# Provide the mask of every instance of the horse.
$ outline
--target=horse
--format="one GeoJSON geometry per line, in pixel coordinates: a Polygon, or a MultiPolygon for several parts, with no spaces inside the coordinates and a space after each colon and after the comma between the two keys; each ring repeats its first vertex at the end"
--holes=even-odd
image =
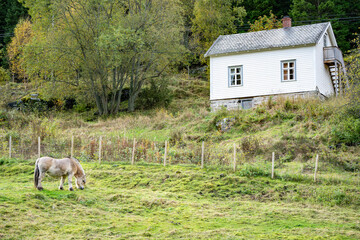
{"type": "Polygon", "coordinates": [[[39,190],[43,190],[41,182],[47,172],[51,176],[57,177],[61,177],[59,189],[63,191],[63,186],[66,175],[68,179],[69,190],[72,191],[74,190],[72,186],[72,179],[74,175],[76,179],[76,184],[77,188],[83,190],[86,183],[86,178],[85,173],[79,161],[73,157],[60,159],[56,159],[49,157],[42,157],[38,158],[35,164],[34,179],[34,186],[39,190]]]}

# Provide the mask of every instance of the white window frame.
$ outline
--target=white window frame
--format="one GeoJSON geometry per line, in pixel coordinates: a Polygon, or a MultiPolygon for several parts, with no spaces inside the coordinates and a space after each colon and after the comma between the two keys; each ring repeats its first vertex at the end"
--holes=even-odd
{"type": "Polygon", "coordinates": [[[294,59],[290,60],[287,60],[281,61],[281,81],[284,82],[292,82],[297,80],[296,67],[296,60],[294,59]],[[292,79],[291,76],[291,74],[292,75],[292,79]],[[292,74],[291,73],[292,71],[292,74]]]}
{"type": "Polygon", "coordinates": [[[234,87],[243,86],[243,66],[241,65],[237,65],[239,66],[229,66],[228,69],[228,86],[230,87],[234,87]],[[236,77],[235,78],[235,84],[232,84],[232,76],[236,77]],[[241,84],[236,83],[240,80],[240,83],[241,84]],[[240,69],[239,71],[237,70],[240,69]],[[231,71],[234,70],[233,72],[231,71]],[[240,76],[240,79],[239,78],[240,76]]]}

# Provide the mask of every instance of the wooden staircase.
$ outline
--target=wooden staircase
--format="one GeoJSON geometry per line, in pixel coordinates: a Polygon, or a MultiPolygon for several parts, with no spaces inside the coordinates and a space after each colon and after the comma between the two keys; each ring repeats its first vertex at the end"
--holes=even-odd
{"type": "Polygon", "coordinates": [[[328,65],[334,89],[336,96],[341,95],[348,87],[348,82],[346,76],[346,72],[345,65],[342,54],[341,50],[337,47],[324,47],[324,62],[327,66],[328,65]]]}

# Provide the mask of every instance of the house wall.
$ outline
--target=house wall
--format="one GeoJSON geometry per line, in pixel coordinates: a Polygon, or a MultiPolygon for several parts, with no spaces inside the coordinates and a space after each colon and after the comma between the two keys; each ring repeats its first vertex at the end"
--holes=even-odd
{"type": "Polygon", "coordinates": [[[257,96],[304,92],[312,91],[316,90],[315,72],[314,68],[316,57],[316,46],[274,50],[268,51],[245,53],[235,55],[217,56],[210,57],[210,100],[229,99],[253,97],[257,96]],[[296,81],[286,82],[281,82],[281,61],[286,60],[291,60],[296,59],[296,81]],[[243,65],[243,86],[229,87],[228,78],[228,66],[243,65]]]}
{"type": "Polygon", "coordinates": [[[329,68],[325,63],[324,65],[324,55],[323,51],[324,43],[324,37],[328,38],[327,39],[327,46],[333,46],[337,44],[330,39],[330,35],[328,32],[328,34],[321,37],[321,38],[316,45],[315,57],[316,67],[316,85],[320,93],[326,96],[330,96],[334,94],[335,93],[332,82],[330,73],[329,68]]]}

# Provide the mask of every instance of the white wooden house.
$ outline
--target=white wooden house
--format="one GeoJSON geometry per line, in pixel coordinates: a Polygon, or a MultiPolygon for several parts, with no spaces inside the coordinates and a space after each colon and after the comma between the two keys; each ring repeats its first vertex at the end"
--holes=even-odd
{"type": "Polygon", "coordinates": [[[295,97],[304,96],[315,96],[326,97],[341,93],[345,86],[339,73],[345,69],[341,50],[337,46],[336,39],[330,23],[323,23],[292,27],[290,17],[284,17],[283,22],[284,28],[278,29],[221,36],[220,35],[207,52],[204,57],[210,57],[210,98],[212,110],[216,110],[224,106],[230,109],[246,109],[255,106],[271,97],[275,98],[279,96],[295,97]]]}

